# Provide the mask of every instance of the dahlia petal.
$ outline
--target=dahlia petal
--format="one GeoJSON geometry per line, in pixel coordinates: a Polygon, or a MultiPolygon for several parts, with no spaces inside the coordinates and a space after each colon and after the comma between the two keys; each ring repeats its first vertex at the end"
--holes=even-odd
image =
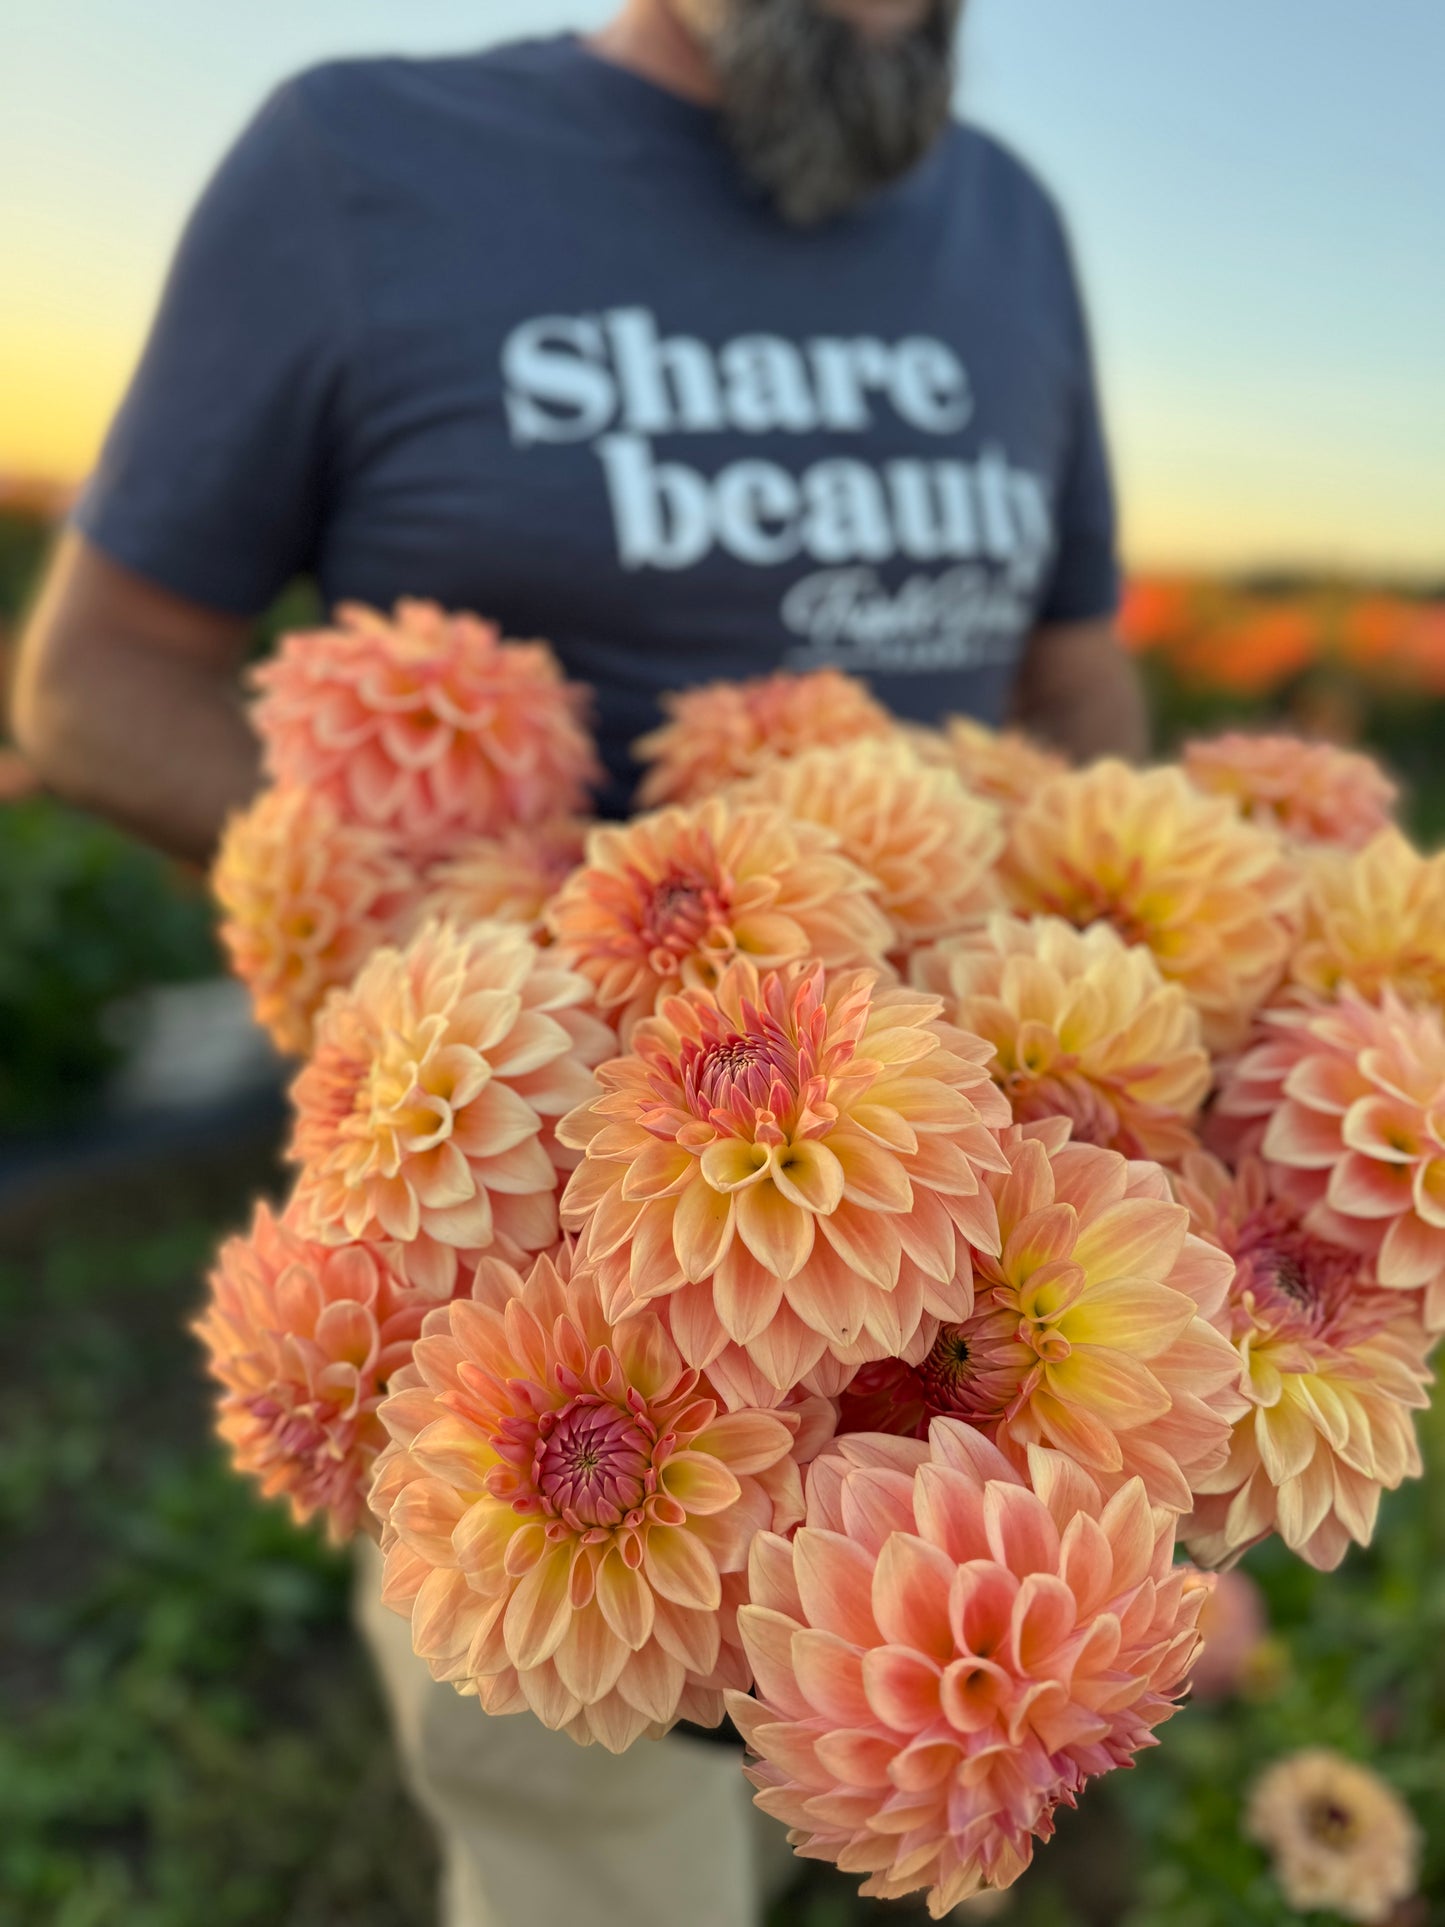
{"type": "Polygon", "coordinates": [[[736,1206],[732,1195],[718,1191],[697,1178],[679,1197],[673,1223],[673,1242],[678,1261],[689,1281],[697,1283],[714,1272],[732,1241],[736,1219],[736,1206]]]}
{"type": "Polygon", "coordinates": [[[768,1181],[740,1191],[735,1202],[737,1233],[757,1261],[778,1278],[785,1281],[796,1276],[805,1265],[813,1247],[815,1220],[811,1212],[791,1203],[768,1181]]]}
{"type": "Polygon", "coordinates": [[[669,1722],[676,1717],[678,1703],[686,1678],[685,1667],[654,1641],[628,1656],[618,1682],[618,1691],[625,1700],[651,1720],[661,1723],[669,1722]]]}
{"type": "Polygon", "coordinates": [[[1386,1287],[1412,1289],[1430,1284],[1445,1271],[1445,1232],[1412,1216],[1399,1216],[1389,1227],[1379,1251],[1378,1268],[1380,1283],[1386,1287]]]}
{"type": "Polygon", "coordinates": [[[912,1734],[930,1725],[938,1716],[942,1667],[923,1654],[902,1645],[881,1645],[864,1653],[861,1663],[861,1677],[869,1713],[898,1732],[912,1734]]]}
{"type": "Polygon", "coordinates": [[[553,1655],[564,1637],[573,1614],[568,1589],[573,1548],[563,1543],[546,1553],[519,1582],[507,1606],[503,1627],[508,1657],[520,1673],[539,1666],[553,1655]]]}
{"type": "Polygon", "coordinates": [[[756,1689],[762,1698],[792,1718],[808,1718],[812,1710],[798,1685],[791,1663],[791,1640],[799,1625],[790,1618],[770,1609],[748,1605],[738,1611],[738,1627],[756,1682],[756,1689]]]}
{"type": "Polygon", "coordinates": [[[1328,1203],[1336,1211],[1347,1217],[1376,1218],[1393,1217],[1410,1210],[1413,1202],[1413,1170],[1408,1164],[1383,1162],[1355,1151],[1347,1151],[1336,1162],[1331,1172],[1327,1194],[1328,1203]]]}
{"type": "Polygon", "coordinates": [[[1012,1611],[1011,1638],[1011,1662],[1019,1673],[1034,1673],[1043,1668],[1074,1631],[1077,1615],[1077,1603],[1072,1589],[1053,1572],[1035,1571],[1022,1580],[1012,1611]]]}
{"type": "Polygon", "coordinates": [[[895,1742],[868,1730],[843,1728],[820,1734],[815,1743],[816,1757],[827,1773],[850,1786],[883,1788],[889,1785],[888,1769],[896,1748],[895,1742]]]}
{"type": "Polygon", "coordinates": [[[944,1663],[953,1655],[953,1637],[949,1617],[949,1593],[955,1569],[952,1562],[937,1548],[901,1532],[891,1535],[879,1552],[872,1583],[872,1613],[885,1640],[915,1649],[944,1663]]]}
{"type": "Polygon", "coordinates": [[[1056,1570],[1059,1556],[1059,1535],[1050,1512],[1037,1496],[1022,1486],[991,1482],[984,1493],[984,1524],[990,1550],[995,1559],[1021,1579],[1034,1572],[1056,1570]]]}
{"type": "Polygon", "coordinates": [[[878,1643],[879,1633],[869,1602],[875,1561],[864,1548],[834,1532],[804,1525],[793,1540],[793,1568],[797,1590],[807,1622],[846,1641],[863,1647],[878,1643]]]}
{"type": "Polygon", "coordinates": [[[703,1610],[716,1610],[721,1602],[721,1587],[716,1565],[696,1534],[671,1526],[654,1526],[647,1536],[644,1558],[644,1570],[649,1584],[661,1596],[683,1606],[703,1610]]]}
{"type": "Polygon", "coordinates": [[[798,1684],[810,1705],[825,1719],[842,1726],[862,1726],[870,1720],[873,1711],[865,1684],[865,1659],[853,1645],[825,1630],[808,1627],[793,1635],[790,1653],[798,1684]]]}
{"type": "Polygon", "coordinates": [[[678,1452],[668,1460],[661,1473],[661,1487],[691,1514],[704,1516],[719,1512],[736,1503],[741,1494],[741,1487],[731,1471],[716,1459],[698,1450],[678,1452]]]}
{"type": "Polygon", "coordinates": [[[1166,1275],[1180,1254],[1188,1228],[1188,1212],[1181,1206],[1145,1198],[1130,1198],[1111,1206],[1082,1228],[1072,1256],[1096,1284],[1134,1278],[1159,1279],[1166,1275]]]}
{"type": "Polygon", "coordinates": [[[610,1549],[599,1564],[596,1581],[596,1600],[611,1631],[631,1651],[639,1650],[651,1635],[654,1621],[653,1593],[641,1574],[628,1567],[615,1549],[610,1549]]]}
{"type": "Polygon", "coordinates": [[[755,1475],[766,1470],[787,1455],[792,1441],[791,1433],[782,1420],[764,1412],[722,1412],[692,1439],[692,1450],[721,1459],[736,1476],[755,1475]]]}
{"type": "Polygon", "coordinates": [[[778,1155],[772,1166],[773,1182],[782,1196],[797,1208],[823,1214],[834,1212],[842,1198],[846,1180],[843,1165],[827,1145],[815,1140],[799,1140],[778,1155]]]}
{"type": "Polygon", "coordinates": [[[988,1556],[989,1549],[983,1511],[983,1490],[975,1479],[949,1465],[931,1462],[919,1467],[914,1479],[913,1508],[920,1533],[958,1563],[988,1556]]]}

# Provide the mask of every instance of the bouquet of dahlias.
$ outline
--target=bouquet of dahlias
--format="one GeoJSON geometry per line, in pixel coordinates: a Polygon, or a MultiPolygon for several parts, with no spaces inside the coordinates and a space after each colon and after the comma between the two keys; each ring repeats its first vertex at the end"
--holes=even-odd
{"type": "Polygon", "coordinates": [[[1421,1469],[1413,1429],[1445,1311],[1445,861],[1420,855],[1388,821],[1392,787],[1358,757],[1286,739],[1220,738],[1168,768],[1068,767],[1037,745],[963,721],[904,728],[837,673],[689,691],[645,743],[647,813],[606,826],[584,820],[597,769],[584,703],[541,643],[509,643],[478,619],[405,603],[390,618],[348,609],[336,631],[290,638],[256,680],[270,787],[227,831],[215,878],[230,953],[272,1035],[296,1055],[293,1197],[222,1248],[199,1331],[222,1389],[220,1425],[238,1466],[342,1539],[364,1525],[381,1539],[386,1603],[409,1616],[416,1653],[489,1715],[517,1714],[618,1752],[683,1720],[740,1729],[759,1805],[787,1822],[797,1851],[865,1876],[870,1895],[926,1894],[933,1913],[1014,1881],[1091,1778],[1132,1761],[1187,1690],[1209,1578],[1270,1532],[1319,1568],[1371,1537],[1380,1494],[1421,1469]]]}

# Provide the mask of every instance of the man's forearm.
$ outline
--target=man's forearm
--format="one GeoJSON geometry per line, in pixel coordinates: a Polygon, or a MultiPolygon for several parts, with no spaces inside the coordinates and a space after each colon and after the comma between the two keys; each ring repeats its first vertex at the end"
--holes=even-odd
{"type": "Polygon", "coordinates": [[[1148,711],[1136,666],[1120,647],[1108,622],[1097,622],[1042,630],[1033,637],[1018,687],[1013,720],[1030,733],[1064,751],[1077,764],[1111,754],[1132,761],[1142,760],[1149,752],[1148,711]]]}

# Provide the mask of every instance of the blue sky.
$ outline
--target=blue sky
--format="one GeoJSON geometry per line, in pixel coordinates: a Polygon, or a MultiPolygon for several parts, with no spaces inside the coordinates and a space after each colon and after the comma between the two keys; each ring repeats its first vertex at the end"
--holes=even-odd
{"type": "MultiPolygon", "coordinates": [[[[965,110],[1005,135],[1044,171],[1069,211],[1090,294],[1133,559],[1152,564],[1276,561],[1445,572],[1445,123],[1438,90],[1445,67],[1445,8],[1436,0],[1217,0],[1199,9],[1153,0],[969,0],[963,92],[965,110]]],[[[140,0],[10,0],[0,87],[0,469],[82,469],[134,359],[177,228],[205,173],[272,82],[299,65],[340,52],[448,49],[605,18],[605,0],[250,0],[243,6],[140,0]]]]}

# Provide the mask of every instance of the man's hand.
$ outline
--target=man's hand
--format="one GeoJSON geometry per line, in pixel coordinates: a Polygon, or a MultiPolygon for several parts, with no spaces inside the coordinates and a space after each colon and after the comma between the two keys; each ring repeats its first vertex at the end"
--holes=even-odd
{"type": "Polygon", "coordinates": [[[1149,732],[1146,704],[1137,671],[1121,647],[1111,621],[1107,619],[1042,628],[1031,637],[1016,692],[1013,720],[1021,727],[1082,763],[1110,753],[1137,762],[1149,753],[1149,732]]]}
{"type": "Polygon", "coordinates": [[[65,799],[92,809],[174,854],[207,862],[228,812],[249,800],[258,783],[259,749],[238,697],[238,672],[247,650],[249,622],[179,597],[113,563],[80,535],[67,531],[58,548],[20,645],[12,694],[11,721],[16,741],[48,786],[65,799]]]}

